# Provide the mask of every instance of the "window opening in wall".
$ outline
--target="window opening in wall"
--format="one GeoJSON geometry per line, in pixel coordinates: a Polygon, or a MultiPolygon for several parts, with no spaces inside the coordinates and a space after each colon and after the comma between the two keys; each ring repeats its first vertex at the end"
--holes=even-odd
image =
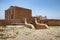
{"type": "Polygon", "coordinates": [[[11,19],[13,19],[13,14],[11,14],[11,19]]]}

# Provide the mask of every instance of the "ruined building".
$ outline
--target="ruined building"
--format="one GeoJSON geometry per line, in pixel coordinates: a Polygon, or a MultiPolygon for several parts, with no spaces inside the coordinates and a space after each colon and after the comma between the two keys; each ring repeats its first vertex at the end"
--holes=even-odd
{"type": "Polygon", "coordinates": [[[5,25],[16,24],[24,24],[25,26],[25,19],[26,17],[26,22],[29,24],[35,25],[33,26],[37,29],[46,28],[44,26],[47,25],[51,26],[55,26],[58,25],[56,26],[60,25],[60,20],[58,19],[47,19],[47,17],[40,17],[42,16],[37,17],[33,17],[32,14],[32,10],[30,9],[20,7],[16,6],[9,6],[11,7],[6,10],[5,11],[5,20],[0,20],[0,25],[7,24],[5,25]],[[43,27],[42,25],[43,24],[43,27]]]}
{"type": "Polygon", "coordinates": [[[28,9],[20,7],[15,6],[11,6],[9,9],[5,10],[5,20],[10,20],[10,23],[24,23],[24,19],[27,18],[28,22],[31,18],[32,17],[32,13],[30,9],[28,9]]]}

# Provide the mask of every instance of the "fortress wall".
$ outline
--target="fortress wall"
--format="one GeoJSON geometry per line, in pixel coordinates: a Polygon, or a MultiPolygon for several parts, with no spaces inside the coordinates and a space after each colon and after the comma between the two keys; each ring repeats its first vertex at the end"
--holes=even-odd
{"type": "MultiPolygon", "coordinates": [[[[6,10],[5,11],[5,20],[0,20],[0,25],[4,24],[4,23],[8,24],[15,23],[24,23],[25,18],[27,18],[27,22],[33,24],[36,28],[36,25],[34,21],[35,21],[34,18],[33,16],[32,18],[32,10],[25,8],[14,6],[12,6],[6,10]],[[12,17],[11,15],[12,13],[12,17]]],[[[60,26],[60,19],[46,19],[40,20],[42,19],[37,18],[38,23],[41,23],[46,24],[50,26],[60,26]]]]}
{"type": "Polygon", "coordinates": [[[0,20],[0,25],[3,25],[5,21],[4,20],[0,20]]]}
{"type": "Polygon", "coordinates": [[[58,19],[48,19],[46,20],[41,20],[37,22],[42,23],[44,23],[50,26],[60,26],[60,20],[58,19]]]}

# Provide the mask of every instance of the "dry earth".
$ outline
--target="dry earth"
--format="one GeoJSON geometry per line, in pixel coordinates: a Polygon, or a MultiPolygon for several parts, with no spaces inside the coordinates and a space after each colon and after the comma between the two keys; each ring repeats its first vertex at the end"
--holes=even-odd
{"type": "Polygon", "coordinates": [[[45,29],[35,30],[24,27],[19,27],[11,28],[7,28],[7,32],[8,38],[4,40],[60,40],[60,26],[53,26],[55,27],[52,26],[50,27],[48,28],[50,29],[45,29]]]}

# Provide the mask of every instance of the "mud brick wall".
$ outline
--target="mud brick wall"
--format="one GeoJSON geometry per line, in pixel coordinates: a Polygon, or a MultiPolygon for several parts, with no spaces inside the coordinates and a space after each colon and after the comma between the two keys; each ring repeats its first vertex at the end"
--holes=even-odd
{"type": "Polygon", "coordinates": [[[50,26],[60,26],[60,20],[58,19],[47,19],[38,21],[40,23],[44,23],[50,26]]]}
{"type": "Polygon", "coordinates": [[[5,21],[6,20],[0,20],[0,25],[3,25],[5,21]]]}
{"type": "Polygon", "coordinates": [[[56,26],[54,25],[59,26],[60,26],[60,20],[48,20],[47,23],[49,25],[56,26]]]}
{"type": "Polygon", "coordinates": [[[14,23],[15,22],[19,23],[20,22],[24,22],[24,19],[27,18],[27,20],[29,23],[32,16],[32,11],[29,9],[24,8],[15,6],[11,6],[9,9],[5,10],[5,20],[12,20],[10,21],[14,23]],[[12,15],[13,19],[11,19],[11,13],[13,16],[12,15]]]}
{"type": "Polygon", "coordinates": [[[15,11],[16,9],[15,13],[16,17],[15,15],[15,19],[25,18],[29,18],[32,17],[32,13],[31,10],[23,8],[17,7],[15,7],[15,11]]]}
{"type": "Polygon", "coordinates": [[[48,29],[43,25],[44,26],[40,25],[37,25],[36,23],[35,28],[38,29],[48,29]]]}

